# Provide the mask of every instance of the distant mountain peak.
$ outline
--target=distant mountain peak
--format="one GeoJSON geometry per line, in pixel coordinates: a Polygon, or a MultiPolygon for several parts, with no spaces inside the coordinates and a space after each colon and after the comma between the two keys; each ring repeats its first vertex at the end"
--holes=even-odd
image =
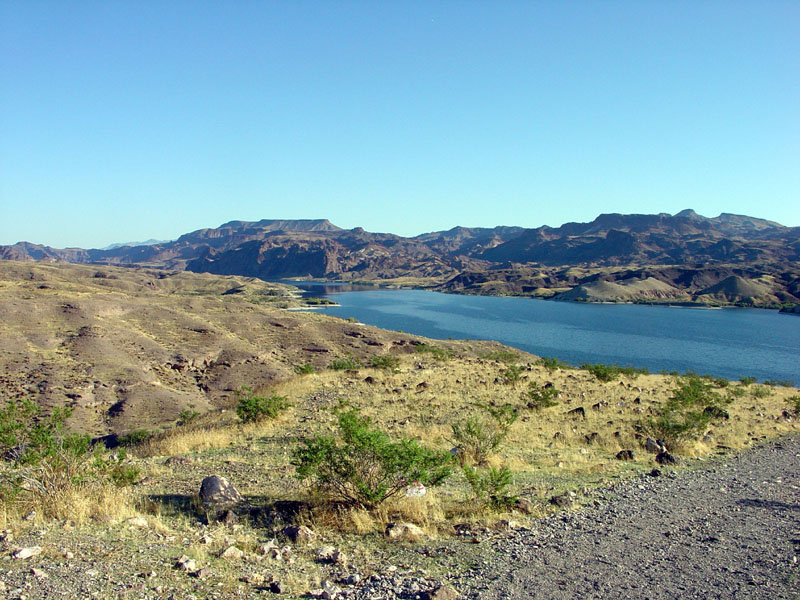
{"type": "Polygon", "coordinates": [[[706,219],[703,216],[698,214],[693,209],[687,208],[675,214],[674,216],[677,217],[693,219],[706,219]]]}

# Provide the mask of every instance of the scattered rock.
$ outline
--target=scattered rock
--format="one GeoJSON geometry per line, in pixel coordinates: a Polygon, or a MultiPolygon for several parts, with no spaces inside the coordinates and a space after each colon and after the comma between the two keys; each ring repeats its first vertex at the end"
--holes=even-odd
{"type": "Polygon", "coordinates": [[[334,546],[330,545],[325,545],[317,548],[314,552],[318,559],[325,561],[331,561],[333,556],[339,552],[334,546]]]}
{"type": "Polygon", "coordinates": [[[32,568],[31,573],[38,579],[45,579],[49,577],[49,575],[44,570],[36,568],[32,568]]]}
{"type": "Polygon", "coordinates": [[[243,500],[242,496],[226,478],[217,475],[212,475],[202,480],[199,496],[201,501],[204,505],[234,504],[243,500]]]}
{"type": "Polygon", "coordinates": [[[677,465],[679,461],[676,457],[665,451],[658,454],[655,459],[658,464],[665,465],[677,465]]]}
{"type": "Polygon", "coordinates": [[[221,553],[220,557],[226,559],[231,559],[236,560],[240,559],[244,557],[244,552],[235,546],[229,546],[225,551],[221,553]]]}
{"type": "Polygon", "coordinates": [[[203,567],[194,571],[189,573],[190,576],[196,578],[203,579],[211,575],[211,570],[207,567],[203,567]]]}
{"type": "Polygon", "coordinates": [[[281,533],[288,539],[295,543],[308,543],[316,538],[316,535],[309,527],[302,525],[300,526],[289,526],[282,528],[281,533]]]}
{"type": "Polygon", "coordinates": [[[661,475],[661,471],[658,469],[652,469],[648,474],[649,476],[654,477],[658,477],[661,475]]]}
{"type": "Polygon", "coordinates": [[[237,514],[232,510],[226,509],[216,518],[220,522],[231,526],[236,524],[239,522],[239,518],[237,514]]]}
{"type": "Polygon", "coordinates": [[[564,494],[556,496],[550,498],[549,502],[554,505],[560,508],[568,508],[572,506],[572,500],[568,494],[564,494]]]}
{"type": "Polygon", "coordinates": [[[406,522],[399,522],[395,523],[390,523],[386,529],[386,534],[389,539],[396,540],[402,539],[413,540],[417,540],[424,536],[424,531],[418,526],[414,524],[406,522]]]}
{"type": "Polygon", "coordinates": [[[616,458],[619,460],[634,460],[634,454],[632,450],[621,450],[616,454],[616,458]]]}
{"type": "Polygon", "coordinates": [[[280,581],[274,581],[270,583],[269,590],[272,593],[276,594],[280,594],[284,593],[284,588],[280,581]]]}
{"type": "Polygon", "coordinates": [[[658,454],[666,451],[666,447],[662,440],[656,440],[652,438],[648,437],[646,440],[645,445],[647,451],[653,453],[658,454]]]}
{"type": "Polygon", "coordinates": [[[571,410],[566,413],[566,415],[575,418],[579,418],[585,420],[586,415],[584,407],[578,407],[571,410]]]}
{"type": "Polygon", "coordinates": [[[16,559],[24,560],[36,556],[42,553],[42,548],[38,546],[32,546],[17,550],[12,556],[16,559]]]}
{"type": "Polygon", "coordinates": [[[182,555],[176,562],[175,567],[177,569],[188,572],[192,572],[197,570],[197,564],[195,560],[190,558],[186,555],[182,555]]]}
{"type": "Polygon", "coordinates": [[[447,585],[441,585],[433,589],[420,594],[420,600],[458,600],[460,596],[455,589],[447,585]]]}
{"type": "Polygon", "coordinates": [[[532,514],[534,510],[534,504],[530,499],[522,497],[518,497],[513,506],[514,510],[521,512],[525,514],[532,514]]]}
{"type": "Polygon", "coordinates": [[[719,407],[715,406],[708,406],[704,409],[703,414],[708,416],[714,419],[729,419],[730,417],[729,413],[725,410],[719,407]]]}
{"type": "Polygon", "coordinates": [[[173,456],[168,458],[167,458],[164,464],[167,466],[180,466],[190,464],[194,462],[191,458],[179,456],[173,456]]]}

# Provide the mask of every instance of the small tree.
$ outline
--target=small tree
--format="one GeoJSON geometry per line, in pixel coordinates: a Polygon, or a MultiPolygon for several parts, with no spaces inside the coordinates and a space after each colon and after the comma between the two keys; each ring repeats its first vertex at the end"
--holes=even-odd
{"type": "Polygon", "coordinates": [[[529,386],[528,390],[522,394],[522,399],[527,402],[527,407],[531,409],[537,410],[553,406],[557,404],[556,399],[560,392],[554,387],[540,387],[532,382],[529,386]]]}
{"type": "Polygon", "coordinates": [[[458,455],[461,463],[478,464],[484,464],[490,454],[500,445],[507,435],[511,425],[518,419],[518,411],[512,406],[508,404],[498,408],[486,405],[480,407],[485,414],[474,415],[461,422],[452,424],[453,441],[458,449],[458,455]]]}
{"type": "Polygon", "coordinates": [[[386,500],[403,492],[411,482],[416,481],[430,487],[441,483],[451,472],[452,457],[446,452],[432,450],[421,446],[416,441],[403,438],[394,441],[385,433],[373,427],[368,417],[361,416],[354,408],[338,414],[339,435],[338,439],[332,436],[320,436],[303,441],[293,454],[292,463],[297,468],[297,477],[304,480],[311,480],[312,485],[333,499],[372,510],[386,500]]]}
{"type": "Polygon", "coordinates": [[[257,421],[276,418],[278,414],[290,406],[288,400],[285,396],[273,395],[267,397],[255,395],[250,388],[245,386],[236,392],[238,399],[236,410],[237,415],[243,423],[257,422],[257,421]]]}

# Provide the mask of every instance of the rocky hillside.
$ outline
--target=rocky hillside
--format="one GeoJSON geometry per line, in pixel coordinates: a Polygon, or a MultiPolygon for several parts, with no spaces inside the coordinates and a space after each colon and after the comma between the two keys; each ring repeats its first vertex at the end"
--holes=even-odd
{"type": "Polygon", "coordinates": [[[410,238],[384,233],[372,233],[359,228],[344,230],[325,220],[264,220],[256,222],[232,221],[219,227],[190,232],[171,242],[106,249],[56,249],[24,242],[0,247],[0,259],[155,267],[196,272],[255,277],[267,280],[297,277],[408,283],[451,292],[486,294],[560,295],[561,299],[664,302],[681,301],[762,306],[800,304],[800,230],[757,218],[724,213],[716,218],[706,218],[688,209],[677,214],[638,215],[602,214],[590,223],[568,223],[556,228],[525,229],[518,227],[472,228],[460,227],[410,238]],[[594,293],[596,279],[619,283],[623,289],[606,285],[601,293],[594,293]],[[641,283],[649,278],[667,284],[654,291],[653,282],[641,283]],[[725,283],[732,276],[740,279],[725,283]]]}

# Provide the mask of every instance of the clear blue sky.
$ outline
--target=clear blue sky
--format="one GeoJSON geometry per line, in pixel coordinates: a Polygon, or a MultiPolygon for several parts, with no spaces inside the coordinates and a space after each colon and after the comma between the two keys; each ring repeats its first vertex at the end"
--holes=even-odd
{"type": "Polygon", "coordinates": [[[638,2],[466,2],[287,2],[131,0],[103,2],[4,0],[0,2],[0,244],[24,240],[56,246],[101,247],[113,242],[168,238],[235,219],[326,218],[343,227],[412,235],[455,226],[539,225],[591,220],[601,212],[676,212],[688,206],[707,216],[733,211],[800,226],[800,2],[638,2]]]}

